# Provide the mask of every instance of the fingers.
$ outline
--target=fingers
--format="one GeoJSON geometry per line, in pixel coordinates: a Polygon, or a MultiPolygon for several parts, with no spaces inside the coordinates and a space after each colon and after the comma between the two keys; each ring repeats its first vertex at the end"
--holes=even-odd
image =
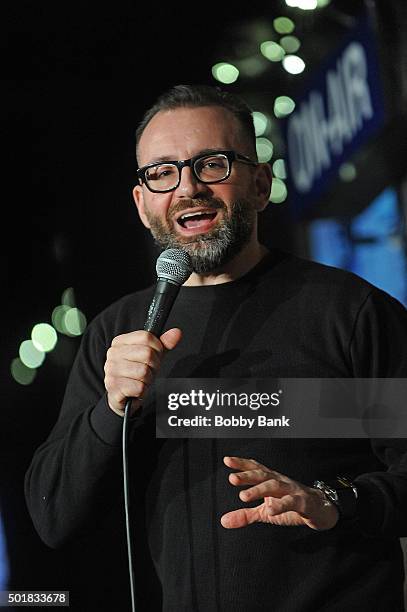
{"type": "Polygon", "coordinates": [[[105,373],[105,387],[110,408],[119,414],[123,414],[124,409],[127,398],[142,398],[153,381],[158,370],[165,352],[174,348],[181,339],[181,330],[174,328],[164,333],[159,339],[152,334],[143,330],[139,330],[117,336],[113,340],[107,352],[104,369],[105,373]]]}
{"type": "Polygon", "coordinates": [[[248,525],[259,521],[260,520],[259,510],[256,508],[245,508],[232,511],[227,513],[221,517],[221,522],[222,526],[229,529],[238,528],[244,527],[248,525]]]}
{"type": "Polygon", "coordinates": [[[162,347],[160,352],[148,345],[126,345],[112,345],[107,352],[107,358],[105,366],[105,372],[110,369],[112,374],[119,366],[122,375],[126,376],[126,372],[130,372],[130,370],[134,364],[143,364],[148,367],[153,371],[158,370],[161,362],[163,350],[162,347]]]}
{"type": "Polygon", "coordinates": [[[172,350],[179,342],[181,340],[182,334],[181,330],[178,328],[172,328],[164,333],[164,334],[160,336],[160,340],[164,347],[168,350],[172,350]]]}
{"type": "Polygon", "coordinates": [[[233,485],[238,486],[242,486],[248,484],[252,484],[261,483],[272,478],[273,473],[262,469],[256,469],[243,472],[237,472],[229,474],[229,480],[233,485]]]}
{"type": "Polygon", "coordinates": [[[149,346],[157,351],[161,353],[163,349],[162,344],[158,338],[149,332],[142,330],[138,330],[126,334],[122,334],[115,337],[112,341],[111,346],[124,345],[132,345],[130,346],[144,345],[149,346]]]}
{"type": "Polygon", "coordinates": [[[296,497],[288,495],[280,499],[270,498],[265,498],[264,503],[253,508],[245,508],[232,511],[227,513],[221,517],[221,522],[222,526],[228,529],[241,528],[256,522],[260,522],[284,526],[296,526],[305,524],[304,520],[301,516],[297,509],[300,504],[296,497]]]}
{"type": "Polygon", "coordinates": [[[257,469],[259,468],[269,472],[268,468],[253,459],[248,459],[239,457],[225,456],[223,459],[224,463],[229,467],[235,469],[244,470],[257,469]]]}
{"type": "Polygon", "coordinates": [[[305,525],[316,530],[322,530],[331,529],[338,520],[338,512],[334,504],[327,504],[323,494],[318,490],[309,487],[275,471],[271,470],[253,459],[226,456],[223,462],[229,467],[240,471],[229,474],[229,482],[234,486],[255,485],[239,492],[239,497],[244,502],[253,502],[263,498],[263,503],[253,508],[242,508],[225,514],[221,519],[222,525],[227,528],[243,527],[257,521],[283,526],[292,526],[305,525]]]}
{"type": "Polygon", "coordinates": [[[240,491],[239,496],[242,501],[249,502],[264,498],[268,496],[277,497],[279,498],[292,492],[293,487],[289,484],[274,479],[270,479],[246,490],[240,491]]]}
{"type": "Polygon", "coordinates": [[[303,495],[303,488],[296,482],[275,471],[269,469],[255,460],[236,457],[224,457],[224,463],[230,467],[240,468],[245,467],[246,471],[236,472],[229,475],[229,482],[235,486],[243,486],[249,484],[255,485],[240,492],[239,497],[244,502],[252,502],[263,498],[268,500],[268,504],[271,508],[271,500],[273,500],[272,510],[277,514],[286,511],[304,511],[303,495]],[[279,502],[284,499],[282,504],[273,501],[279,502]]]}
{"type": "Polygon", "coordinates": [[[253,459],[248,459],[237,457],[226,456],[224,459],[224,463],[229,467],[246,471],[235,472],[229,475],[229,481],[235,486],[242,486],[248,484],[252,484],[261,483],[265,481],[276,481],[271,484],[275,487],[279,483],[291,484],[295,482],[276,471],[271,470],[253,459]]]}
{"type": "Polygon", "coordinates": [[[265,498],[265,503],[267,510],[268,514],[275,516],[285,513],[291,512],[295,512],[301,515],[304,514],[305,508],[305,502],[304,498],[300,495],[285,495],[280,498],[268,497],[265,498]]]}

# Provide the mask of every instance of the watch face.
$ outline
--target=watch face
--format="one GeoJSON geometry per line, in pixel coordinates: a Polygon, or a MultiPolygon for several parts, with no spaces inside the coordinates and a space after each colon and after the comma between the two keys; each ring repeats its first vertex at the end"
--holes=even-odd
{"type": "Polygon", "coordinates": [[[338,477],[334,487],[321,481],[315,481],[314,486],[322,491],[327,499],[337,507],[340,513],[343,518],[353,518],[356,514],[357,507],[356,503],[357,497],[357,490],[354,484],[349,479],[342,477],[338,477]]]}

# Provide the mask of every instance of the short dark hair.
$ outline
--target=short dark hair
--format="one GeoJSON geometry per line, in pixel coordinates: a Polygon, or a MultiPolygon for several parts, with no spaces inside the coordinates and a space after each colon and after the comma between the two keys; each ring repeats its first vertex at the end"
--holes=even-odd
{"type": "Polygon", "coordinates": [[[256,140],[254,124],[251,109],[242,99],[218,87],[203,85],[177,85],[160,95],[156,102],[151,108],[147,110],[136,130],[136,143],[137,151],[141,136],[147,125],[158,112],[180,108],[210,106],[218,106],[226,109],[232,113],[239,122],[245,135],[253,148],[253,152],[256,153],[256,140]]]}

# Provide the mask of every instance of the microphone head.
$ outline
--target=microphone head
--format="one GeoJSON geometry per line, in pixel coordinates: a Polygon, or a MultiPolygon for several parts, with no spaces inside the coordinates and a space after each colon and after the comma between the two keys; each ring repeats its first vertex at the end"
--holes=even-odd
{"type": "Polygon", "coordinates": [[[161,253],[156,262],[156,270],[158,278],[167,280],[177,285],[182,285],[190,276],[193,270],[192,262],[188,253],[180,249],[167,249],[161,253]]]}

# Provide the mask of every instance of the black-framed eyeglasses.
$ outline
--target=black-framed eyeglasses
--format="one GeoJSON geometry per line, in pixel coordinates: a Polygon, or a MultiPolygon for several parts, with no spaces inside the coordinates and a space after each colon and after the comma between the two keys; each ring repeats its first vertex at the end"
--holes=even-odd
{"type": "Polygon", "coordinates": [[[196,179],[201,183],[212,184],[221,182],[227,179],[230,175],[232,168],[232,163],[236,161],[255,166],[259,163],[245,156],[230,150],[225,151],[223,150],[198,155],[186,160],[174,160],[152,163],[142,167],[137,170],[137,175],[141,182],[145,184],[150,191],[156,193],[163,193],[171,191],[177,188],[180,185],[182,168],[186,166],[190,167],[196,179]]]}

